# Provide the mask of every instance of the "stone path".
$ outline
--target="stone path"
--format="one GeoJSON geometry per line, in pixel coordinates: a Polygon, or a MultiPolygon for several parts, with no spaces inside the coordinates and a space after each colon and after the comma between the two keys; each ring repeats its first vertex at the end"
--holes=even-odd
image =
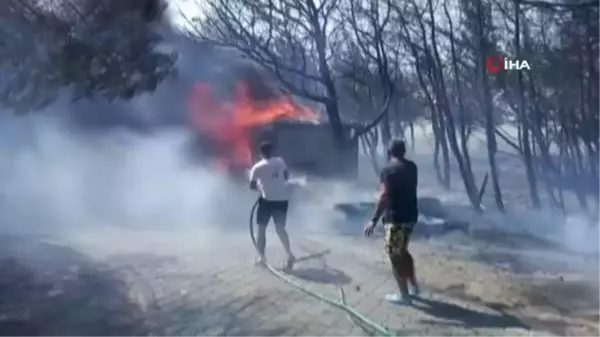
{"type": "MultiPolygon", "coordinates": [[[[173,233],[120,231],[93,234],[75,239],[73,245],[86,252],[86,256],[62,245],[37,242],[37,252],[53,249],[57,252],[42,255],[47,261],[39,261],[39,254],[30,254],[29,274],[36,270],[47,270],[52,261],[54,269],[45,278],[55,278],[34,294],[32,286],[12,302],[3,301],[0,314],[0,334],[39,334],[130,335],[134,334],[177,335],[364,335],[363,331],[353,324],[344,313],[302,293],[273,276],[266,270],[252,265],[253,251],[246,237],[215,235],[201,239],[201,233],[173,233]],[[30,307],[19,312],[9,306],[26,297],[30,307]],[[48,306],[63,303],[63,309],[48,313],[48,306]]],[[[403,334],[416,335],[548,335],[550,331],[540,331],[502,308],[456,292],[457,285],[469,283],[456,270],[461,256],[457,253],[455,263],[443,263],[448,253],[428,242],[415,242],[413,248],[425,286],[423,298],[410,307],[393,306],[380,299],[394,287],[379,239],[368,240],[351,236],[311,235],[293,237],[299,261],[291,276],[305,287],[338,300],[340,286],[344,288],[348,303],[369,317],[403,334]]],[[[275,265],[282,254],[274,233],[269,233],[268,254],[275,265]]],[[[465,274],[477,272],[493,274],[492,268],[480,265],[465,274]]],[[[19,255],[6,245],[2,255],[19,255]]],[[[3,268],[18,274],[16,265],[3,268]]],[[[10,284],[4,282],[0,287],[6,292],[10,284]]]]}

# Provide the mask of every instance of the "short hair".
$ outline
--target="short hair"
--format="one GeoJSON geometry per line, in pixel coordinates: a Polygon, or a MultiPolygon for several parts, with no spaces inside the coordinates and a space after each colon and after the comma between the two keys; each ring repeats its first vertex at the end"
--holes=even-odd
{"type": "Polygon", "coordinates": [[[260,149],[260,153],[264,156],[268,157],[271,156],[273,150],[273,146],[271,143],[267,142],[262,142],[259,147],[260,149]]]}
{"type": "Polygon", "coordinates": [[[406,142],[400,139],[395,139],[390,142],[390,143],[388,147],[388,154],[393,157],[396,158],[403,158],[406,152],[406,142]]]}

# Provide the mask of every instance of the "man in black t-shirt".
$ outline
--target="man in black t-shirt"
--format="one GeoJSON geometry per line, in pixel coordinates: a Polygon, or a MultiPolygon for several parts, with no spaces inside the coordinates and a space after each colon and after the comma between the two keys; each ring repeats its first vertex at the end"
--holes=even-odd
{"type": "Polygon", "coordinates": [[[390,258],[393,274],[397,282],[400,292],[386,295],[386,300],[395,303],[403,303],[410,304],[411,300],[408,286],[410,282],[413,295],[418,295],[419,289],[415,275],[414,261],[408,250],[408,242],[412,229],[418,218],[417,193],[417,184],[418,180],[417,167],[415,163],[405,158],[406,146],[404,141],[398,140],[393,140],[388,149],[389,162],[381,173],[380,194],[372,220],[365,227],[365,235],[370,237],[382,214],[386,232],[385,241],[386,251],[390,258]]]}

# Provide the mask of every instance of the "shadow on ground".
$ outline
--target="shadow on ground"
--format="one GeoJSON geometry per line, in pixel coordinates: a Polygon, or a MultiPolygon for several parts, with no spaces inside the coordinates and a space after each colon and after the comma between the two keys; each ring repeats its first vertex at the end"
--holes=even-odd
{"type": "Polygon", "coordinates": [[[105,267],[93,261],[88,257],[70,248],[35,238],[8,236],[0,236],[0,300],[0,330],[2,335],[142,335],[148,333],[142,310],[129,298],[126,284],[105,267]]]}
{"type": "MultiPolygon", "coordinates": [[[[162,294],[163,289],[152,287],[140,291],[138,282],[126,282],[124,272],[97,262],[85,254],[63,245],[52,243],[39,238],[7,236],[0,236],[0,329],[2,337],[99,337],[200,336],[204,337],[217,336],[245,337],[252,336],[280,336],[290,329],[284,326],[271,327],[241,312],[258,302],[266,299],[250,295],[227,303],[212,303],[202,298],[190,300],[178,292],[176,296],[162,294]]],[[[139,254],[124,262],[132,269],[138,267],[151,268],[166,264],[172,266],[177,263],[176,259],[149,254],[139,254]]],[[[198,275],[190,275],[189,278],[197,279],[198,275]]],[[[149,285],[151,280],[144,280],[149,285]]]]}
{"type": "Polygon", "coordinates": [[[565,281],[559,279],[542,282],[523,282],[516,294],[505,294],[510,298],[518,298],[518,302],[510,306],[504,303],[487,302],[476,296],[466,293],[464,285],[458,286],[452,286],[442,291],[453,297],[480,304],[500,312],[508,312],[516,316],[533,328],[539,331],[547,331],[556,335],[583,335],[598,336],[598,289],[587,282],[583,284],[579,282],[565,281]],[[534,315],[531,309],[536,307],[540,308],[544,314],[542,316],[534,315]],[[573,330],[575,324],[577,329],[573,330]]]}
{"type": "Polygon", "coordinates": [[[331,253],[331,250],[327,249],[317,253],[313,253],[296,259],[297,264],[298,263],[311,260],[324,258],[327,255],[331,253]]]}
{"type": "MultiPolygon", "coordinates": [[[[549,308],[556,313],[558,317],[575,319],[579,321],[582,329],[578,334],[599,335],[598,323],[599,321],[599,298],[598,283],[590,280],[582,281],[556,279],[550,280],[539,281],[534,284],[529,284],[521,289],[520,294],[523,301],[523,305],[539,307],[545,308],[549,308]]],[[[569,326],[565,324],[565,320],[547,319],[543,319],[531,317],[529,319],[541,326],[557,334],[564,335],[573,334],[568,331],[569,326]]]]}
{"type": "Polygon", "coordinates": [[[450,322],[443,322],[432,320],[421,320],[423,323],[435,325],[444,325],[463,326],[469,328],[516,328],[529,329],[529,327],[516,317],[496,309],[497,315],[474,310],[454,304],[431,299],[422,298],[415,301],[415,307],[433,317],[449,321],[450,322]]]}
{"type": "Polygon", "coordinates": [[[597,317],[600,313],[600,285],[582,281],[556,279],[527,285],[520,293],[527,305],[530,305],[551,308],[562,315],[571,315],[590,318],[594,321],[599,322],[597,317]]]}
{"type": "Polygon", "coordinates": [[[328,267],[324,268],[302,267],[296,267],[292,270],[287,273],[291,275],[300,279],[311,282],[326,284],[340,285],[344,285],[348,284],[352,282],[352,278],[340,270],[328,267]]]}
{"type": "Polygon", "coordinates": [[[276,336],[296,334],[308,325],[301,318],[277,319],[280,315],[293,318],[297,313],[290,313],[298,306],[291,305],[302,300],[304,295],[291,288],[273,289],[268,285],[261,282],[262,277],[273,278],[262,270],[246,263],[214,268],[210,265],[204,265],[204,260],[179,258],[176,254],[149,253],[118,254],[110,257],[111,263],[132,279],[132,286],[147,305],[146,315],[151,334],[162,336],[276,336]],[[258,277],[248,282],[245,277],[258,277]]]}

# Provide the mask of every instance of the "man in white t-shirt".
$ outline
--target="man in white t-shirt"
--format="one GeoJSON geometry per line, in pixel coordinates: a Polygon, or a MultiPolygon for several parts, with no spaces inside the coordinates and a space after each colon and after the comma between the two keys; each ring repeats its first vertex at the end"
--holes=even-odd
{"type": "Polygon", "coordinates": [[[265,143],[260,144],[260,151],[262,159],[253,166],[250,171],[250,188],[254,190],[259,190],[261,194],[256,214],[256,220],[258,225],[257,242],[257,248],[259,252],[259,263],[265,263],[266,229],[269,221],[272,217],[276,231],[283,245],[288,256],[286,269],[291,269],[295,261],[295,258],[291,250],[288,234],[285,228],[290,194],[289,175],[286,163],[281,157],[272,157],[273,147],[270,143],[265,143]]]}

